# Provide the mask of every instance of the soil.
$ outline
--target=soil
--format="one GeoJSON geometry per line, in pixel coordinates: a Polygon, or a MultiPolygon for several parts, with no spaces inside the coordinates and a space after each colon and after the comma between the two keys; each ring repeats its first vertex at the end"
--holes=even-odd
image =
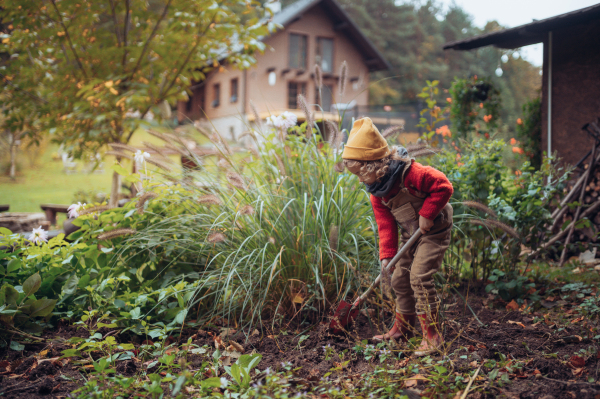
{"type": "MultiPolygon", "coordinates": [[[[586,321],[578,319],[564,327],[558,327],[550,321],[534,323],[533,318],[542,314],[526,314],[520,311],[508,311],[504,308],[494,309],[484,305],[486,298],[470,297],[470,309],[459,301],[445,312],[445,340],[451,344],[447,354],[455,359],[455,371],[464,373],[474,370],[487,359],[506,360],[525,363],[521,370],[507,368],[500,371],[508,375],[510,383],[489,389],[487,394],[473,392],[469,397],[545,398],[600,398],[600,385],[587,382],[590,377],[597,381],[600,361],[597,356],[598,346],[586,321]],[[466,360],[451,354],[461,350],[470,357],[466,360]],[[577,353],[583,363],[574,365],[570,359],[577,353]],[[483,325],[475,319],[474,312],[483,325]],[[587,349],[586,355],[579,352],[587,349]],[[479,362],[473,366],[473,359],[479,362]]],[[[257,369],[281,370],[285,362],[300,368],[297,375],[304,380],[317,382],[341,360],[336,356],[326,360],[323,347],[329,345],[338,353],[348,349],[347,360],[357,342],[368,339],[384,330],[384,324],[363,312],[348,329],[348,334],[338,336],[329,334],[326,323],[307,331],[278,329],[274,330],[235,332],[227,336],[221,328],[185,329],[177,339],[183,345],[191,336],[194,344],[214,346],[214,335],[222,335],[225,342],[234,341],[243,346],[245,353],[260,353],[263,357],[257,369]]],[[[63,398],[83,383],[86,368],[67,359],[57,360],[63,350],[72,348],[64,340],[74,336],[85,336],[85,331],[77,330],[73,326],[60,325],[56,330],[45,334],[43,343],[28,343],[24,351],[18,352],[4,348],[0,349],[0,366],[10,361],[10,367],[0,374],[0,395],[6,398],[63,398]]],[[[342,371],[345,379],[359,379],[374,367],[361,356],[355,356],[342,371]]],[[[144,367],[141,361],[133,359],[116,363],[116,372],[130,377],[144,367]]],[[[188,359],[190,368],[198,368],[202,362],[201,355],[190,355],[188,359]]],[[[120,342],[136,341],[128,337],[111,334],[120,342]]],[[[419,397],[417,391],[405,392],[412,397],[419,397]]]]}

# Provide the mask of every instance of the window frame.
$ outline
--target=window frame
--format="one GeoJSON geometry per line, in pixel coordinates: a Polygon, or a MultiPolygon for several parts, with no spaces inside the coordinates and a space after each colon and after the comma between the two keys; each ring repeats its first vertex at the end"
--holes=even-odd
{"type": "Polygon", "coordinates": [[[315,64],[318,64],[321,68],[323,73],[328,74],[334,73],[335,57],[335,38],[327,36],[317,36],[315,42],[315,64]],[[331,40],[331,61],[330,70],[326,71],[323,69],[322,62],[322,55],[319,53],[321,49],[320,40],[331,40]]]}
{"type": "MultiPolygon", "coordinates": [[[[297,32],[290,32],[288,36],[288,67],[301,70],[307,70],[308,66],[309,44],[309,35],[305,33],[297,32]],[[304,59],[304,65],[300,65],[300,57],[298,60],[298,66],[292,65],[292,48],[291,44],[292,40],[292,36],[296,36],[303,37],[305,42],[304,59]]],[[[300,53],[300,49],[298,49],[299,55],[300,53]]]]}
{"type": "Polygon", "coordinates": [[[230,81],[230,103],[237,103],[239,98],[239,80],[236,76],[236,78],[232,78],[230,81]],[[235,88],[235,93],[234,90],[234,86],[235,88]],[[234,84],[235,81],[235,86],[234,84]]]}
{"type": "Polygon", "coordinates": [[[220,105],[221,83],[216,83],[214,84],[213,85],[213,99],[210,105],[214,108],[218,108],[220,105]]]}
{"type": "Polygon", "coordinates": [[[287,89],[288,105],[288,109],[298,109],[297,102],[297,98],[298,94],[302,93],[306,98],[307,92],[307,81],[288,81],[287,89]],[[296,91],[295,95],[291,98],[291,85],[296,85],[296,91]],[[293,103],[289,102],[293,99],[293,103]]]}

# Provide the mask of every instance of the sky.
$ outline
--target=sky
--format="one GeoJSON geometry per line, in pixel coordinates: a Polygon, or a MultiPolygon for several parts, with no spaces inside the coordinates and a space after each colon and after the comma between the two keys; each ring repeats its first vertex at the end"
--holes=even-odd
{"type": "MultiPolygon", "coordinates": [[[[462,8],[473,17],[474,24],[479,27],[483,27],[489,20],[496,20],[502,25],[506,27],[513,27],[525,24],[530,22],[534,19],[540,20],[583,8],[598,4],[600,0],[440,0],[446,7],[454,2],[462,8]]],[[[520,53],[523,58],[538,66],[542,66],[543,48],[542,43],[523,47],[520,53]]]]}

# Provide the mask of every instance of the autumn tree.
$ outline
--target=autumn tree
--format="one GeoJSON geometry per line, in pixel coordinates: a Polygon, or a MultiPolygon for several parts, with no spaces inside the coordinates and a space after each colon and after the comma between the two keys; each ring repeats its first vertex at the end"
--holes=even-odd
{"type": "MultiPolygon", "coordinates": [[[[7,60],[0,66],[7,100],[15,102],[7,104],[18,113],[33,115],[38,130],[51,132],[54,140],[68,146],[76,156],[97,152],[110,142],[128,143],[144,117],[150,113],[159,116],[158,108],[184,98],[192,82],[202,81],[210,70],[225,65],[246,68],[255,62],[253,53],[263,50],[264,44],[256,39],[268,33],[268,27],[257,15],[262,15],[262,8],[252,1],[212,0],[4,0],[1,13],[6,28],[1,36],[0,53],[4,53],[7,60]],[[36,106],[23,106],[28,95],[41,98],[30,102],[36,106]]],[[[116,204],[120,183],[118,174],[114,172],[111,194],[111,205],[116,204]]]]}

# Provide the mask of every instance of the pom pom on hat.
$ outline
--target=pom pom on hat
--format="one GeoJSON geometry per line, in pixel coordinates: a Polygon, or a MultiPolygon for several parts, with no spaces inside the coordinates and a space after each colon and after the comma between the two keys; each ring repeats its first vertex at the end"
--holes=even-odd
{"type": "Polygon", "coordinates": [[[391,151],[386,140],[380,133],[370,118],[366,117],[355,121],[344,149],[342,157],[344,159],[363,161],[374,161],[379,160],[389,155],[391,151]]]}

